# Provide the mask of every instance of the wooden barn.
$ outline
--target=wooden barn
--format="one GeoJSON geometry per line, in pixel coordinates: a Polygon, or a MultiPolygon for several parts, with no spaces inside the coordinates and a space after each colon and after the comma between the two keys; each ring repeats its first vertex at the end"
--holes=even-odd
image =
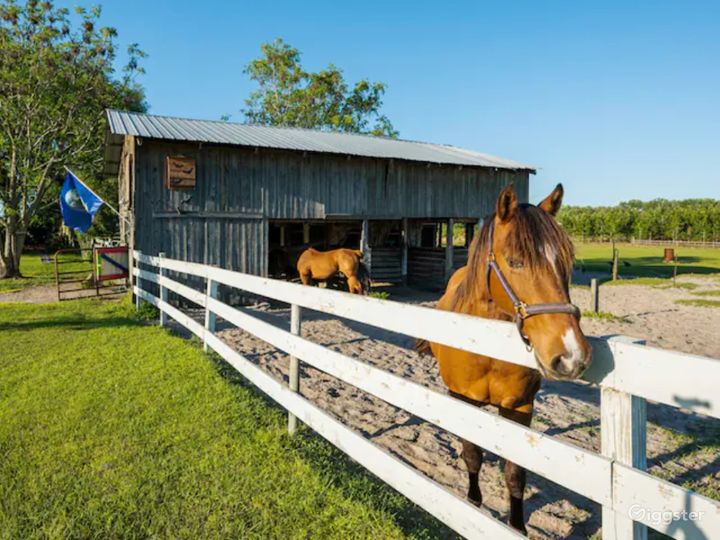
{"type": "Polygon", "coordinates": [[[347,247],[362,248],[374,282],[406,282],[412,286],[441,288],[453,269],[465,264],[468,246],[479,219],[491,212],[500,189],[512,182],[521,200],[528,199],[528,179],[534,168],[516,162],[451,146],[360,135],[176,118],[109,110],[105,165],[106,176],[118,178],[122,233],[129,246],[151,255],[165,252],[166,256],[261,275],[287,275],[299,251],[310,244],[320,249],[347,247]],[[458,224],[465,224],[465,234],[454,234],[458,224]]]}

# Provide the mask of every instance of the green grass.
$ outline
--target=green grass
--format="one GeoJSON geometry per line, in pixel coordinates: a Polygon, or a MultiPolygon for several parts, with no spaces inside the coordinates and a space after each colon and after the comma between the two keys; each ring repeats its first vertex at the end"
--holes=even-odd
{"type": "Polygon", "coordinates": [[[627,322],[626,317],[619,316],[608,312],[601,311],[597,312],[586,310],[582,311],[582,317],[592,318],[597,319],[609,321],[623,322],[627,322]]]}
{"type": "Polygon", "coordinates": [[[703,299],[697,298],[699,299],[683,299],[675,300],[675,304],[712,308],[720,308],[720,300],[711,300],[703,299]]]}
{"type": "Polygon", "coordinates": [[[328,444],[305,430],[292,439],[286,435],[286,416],[218,359],[205,355],[198,345],[136,320],[129,302],[87,300],[45,305],[0,304],[0,518],[0,538],[363,538],[446,537],[450,532],[405,499],[364,472],[328,444]]]}
{"type": "Polygon", "coordinates": [[[665,289],[672,288],[688,290],[693,290],[699,287],[696,283],[679,281],[674,283],[671,278],[643,277],[637,277],[639,278],[625,279],[619,279],[615,281],[610,280],[603,283],[603,285],[615,286],[624,285],[644,285],[651,286],[655,288],[665,289]]]}
{"type": "Polygon", "coordinates": [[[372,291],[367,295],[373,298],[384,299],[389,299],[391,294],[387,291],[372,291]]]}
{"type": "MultiPolygon", "coordinates": [[[[645,246],[621,243],[615,244],[619,251],[620,263],[619,270],[620,276],[632,276],[667,279],[673,276],[673,264],[663,263],[663,246],[645,246]]],[[[680,246],[674,248],[678,259],[678,275],[687,274],[720,274],[720,249],[714,248],[693,248],[680,246]]],[[[576,266],[592,272],[600,272],[611,273],[612,245],[608,243],[584,243],[576,242],[576,266]]]]}
{"type": "Polygon", "coordinates": [[[700,296],[709,296],[713,297],[716,296],[720,296],[720,290],[705,290],[701,291],[696,291],[692,293],[693,295],[700,296]]]}
{"type": "MultiPolygon", "coordinates": [[[[15,292],[31,287],[41,285],[46,285],[55,283],[55,267],[54,263],[43,263],[39,254],[33,253],[26,253],[21,258],[20,270],[23,278],[0,279],[0,294],[15,292]]],[[[76,254],[61,255],[60,272],[70,271],[78,272],[77,276],[82,276],[86,273],[92,272],[90,262],[84,261],[76,254]]]]}

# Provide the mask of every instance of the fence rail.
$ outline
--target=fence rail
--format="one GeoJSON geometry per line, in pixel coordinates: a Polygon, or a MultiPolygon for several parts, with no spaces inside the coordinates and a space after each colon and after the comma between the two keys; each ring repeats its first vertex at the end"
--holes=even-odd
{"type": "Polygon", "coordinates": [[[630,240],[632,244],[642,245],[657,246],[694,247],[707,248],[720,248],[720,242],[716,241],[698,241],[676,240],[662,240],[640,239],[634,238],[630,240]]]}
{"type": "Polygon", "coordinates": [[[291,415],[307,425],[412,500],[467,538],[502,538],[518,536],[516,532],[461,499],[332,418],[295,392],[297,381],[285,387],[221,341],[214,333],[214,317],[219,317],[298,359],[476,444],[493,448],[493,452],[603,505],[603,538],[643,538],[646,530],[630,519],[632,507],[642,500],[655,512],[701,511],[703,519],[693,522],[658,523],[650,513],[632,515],[642,523],[677,538],[711,538],[720,531],[720,503],[645,473],[645,398],[720,418],[717,382],[720,378],[720,360],[651,348],[615,339],[592,339],[594,361],[585,379],[601,386],[601,427],[604,447],[600,454],[565,443],[302,338],[299,334],[299,306],[535,368],[535,360],[525,349],[512,324],[267,279],[199,264],[134,253],[137,262],[158,269],[157,273],[137,267],[132,271],[136,279],[135,294],[189,329],[262,390],[288,410],[291,415]],[[293,330],[288,332],[216,299],[218,283],[293,305],[293,330]],[[168,289],[206,309],[204,326],[167,301],[168,289]],[[167,270],[206,278],[206,289],[203,293],[165,276],[167,270]],[[159,285],[160,298],[142,288],[143,281],[159,285]]]}

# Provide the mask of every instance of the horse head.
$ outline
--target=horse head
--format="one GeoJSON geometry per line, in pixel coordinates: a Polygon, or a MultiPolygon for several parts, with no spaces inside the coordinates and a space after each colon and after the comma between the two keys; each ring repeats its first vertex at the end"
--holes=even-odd
{"type": "Polygon", "coordinates": [[[560,183],[538,206],[519,203],[511,184],[499,194],[495,213],[484,225],[478,241],[486,245],[478,249],[482,271],[485,299],[506,318],[510,317],[516,322],[522,338],[534,350],[537,363],[544,376],[559,379],[574,379],[580,377],[591,363],[591,348],[579,325],[580,310],[570,302],[569,287],[574,257],[574,250],[571,240],[555,219],[562,203],[563,188],[560,183]]]}

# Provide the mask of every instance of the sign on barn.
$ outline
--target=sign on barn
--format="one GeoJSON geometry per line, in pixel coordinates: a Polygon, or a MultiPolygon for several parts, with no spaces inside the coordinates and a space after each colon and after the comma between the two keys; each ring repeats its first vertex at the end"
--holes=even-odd
{"type": "Polygon", "coordinates": [[[181,156],[168,156],[166,159],[166,167],[165,184],[167,189],[191,189],[195,187],[196,181],[196,172],[195,159],[181,156]]]}

